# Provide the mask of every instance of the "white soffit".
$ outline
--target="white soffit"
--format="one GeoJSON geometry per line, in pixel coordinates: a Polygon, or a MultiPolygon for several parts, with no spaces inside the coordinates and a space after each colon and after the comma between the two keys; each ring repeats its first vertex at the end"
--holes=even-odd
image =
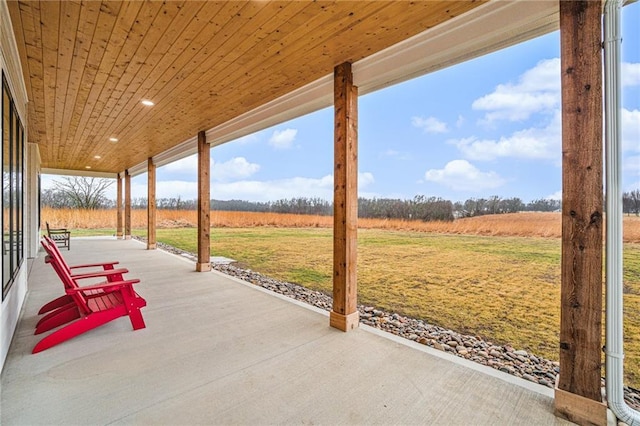
{"type": "MultiPolygon", "coordinates": [[[[358,86],[359,96],[463,62],[548,33],[559,28],[558,0],[493,0],[464,14],[361,60],[353,64],[354,84],[358,86]]],[[[206,131],[207,140],[213,147],[304,115],[333,105],[333,74],[329,74],[290,93],[206,131]]],[[[155,165],[160,166],[197,153],[197,138],[194,137],[153,158],[155,165]]],[[[129,173],[133,176],[147,171],[146,162],[130,168],[129,173]]]]}
{"type": "Polygon", "coordinates": [[[118,174],[116,173],[103,172],[87,170],[75,170],[59,169],[47,168],[43,168],[39,171],[43,174],[57,175],[68,176],[82,176],[86,177],[107,178],[117,178],[118,174]]]}

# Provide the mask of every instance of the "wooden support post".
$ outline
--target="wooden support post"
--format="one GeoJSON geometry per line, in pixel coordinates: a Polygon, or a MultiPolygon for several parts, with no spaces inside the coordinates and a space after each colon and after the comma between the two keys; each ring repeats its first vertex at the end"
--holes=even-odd
{"type": "Polygon", "coordinates": [[[195,271],[202,272],[211,270],[210,253],[210,156],[210,147],[206,140],[206,136],[204,131],[198,132],[198,258],[195,271]]]}
{"type": "Polygon", "coordinates": [[[122,204],[123,190],[122,179],[119,172],[117,178],[117,193],[116,208],[117,220],[116,235],[117,239],[123,239],[123,202],[122,204]]]}
{"type": "Polygon", "coordinates": [[[125,198],[124,221],[124,239],[131,239],[131,177],[128,171],[129,170],[125,170],[125,178],[124,176],[125,184],[125,198]]]}
{"type": "Polygon", "coordinates": [[[603,215],[602,160],[603,156],[602,101],[601,1],[597,0],[579,0],[575,1],[560,1],[561,77],[562,91],[562,133],[563,167],[562,231],[560,357],[560,369],[555,396],[555,412],[581,424],[606,424],[606,407],[601,403],[602,321],[602,261],[603,215]]]}
{"type": "Polygon", "coordinates": [[[356,267],[357,255],[357,118],[357,87],[354,86],[350,63],[343,63],[334,69],[334,112],[335,116],[334,143],[334,254],[333,277],[333,307],[330,313],[330,326],[346,331],[356,328],[360,322],[357,307],[357,271],[356,267]]]}
{"type": "Polygon", "coordinates": [[[148,158],[148,187],[147,210],[147,249],[152,250],[157,248],[156,237],[156,167],[153,162],[152,158],[148,158]]]}

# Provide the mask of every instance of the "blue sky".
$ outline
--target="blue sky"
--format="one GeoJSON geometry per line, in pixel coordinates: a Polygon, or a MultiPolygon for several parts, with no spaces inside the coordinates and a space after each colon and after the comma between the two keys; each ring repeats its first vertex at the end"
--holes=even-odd
{"type": "MultiPolygon", "coordinates": [[[[559,32],[553,33],[359,98],[359,195],[366,197],[412,198],[416,195],[437,196],[455,201],[497,195],[504,198],[519,197],[526,202],[539,198],[559,198],[561,193],[560,85],[559,32]]],[[[296,197],[319,197],[332,200],[333,144],[333,108],[328,108],[211,149],[212,199],[238,199],[265,201],[296,197]]],[[[623,9],[623,140],[624,152],[623,185],[625,190],[640,188],[640,3],[635,3],[623,9]]],[[[158,197],[180,197],[189,199],[197,197],[195,156],[158,168],[158,197]]],[[[146,174],[133,178],[132,191],[134,197],[146,197],[146,174]]]]}

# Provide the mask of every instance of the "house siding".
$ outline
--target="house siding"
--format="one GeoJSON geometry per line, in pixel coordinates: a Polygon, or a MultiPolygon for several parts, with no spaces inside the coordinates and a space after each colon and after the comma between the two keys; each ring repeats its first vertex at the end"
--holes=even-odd
{"type": "MultiPolygon", "coordinates": [[[[26,182],[26,176],[30,176],[28,184],[33,184],[32,172],[33,162],[29,155],[25,156],[28,137],[27,114],[27,95],[17,48],[7,5],[5,0],[0,0],[0,67],[5,77],[19,117],[25,128],[25,142],[23,146],[24,170],[23,179],[24,194],[32,194],[35,189],[24,186],[26,182]]],[[[30,197],[23,199],[22,222],[25,226],[26,236],[23,246],[23,260],[14,277],[13,283],[0,305],[0,370],[4,365],[9,349],[28,290],[27,279],[28,263],[26,253],[33,254],[33,240],[37,233],[32,227],[32,221],[27,219],[32,213],[34,207],[30,197]]]]}

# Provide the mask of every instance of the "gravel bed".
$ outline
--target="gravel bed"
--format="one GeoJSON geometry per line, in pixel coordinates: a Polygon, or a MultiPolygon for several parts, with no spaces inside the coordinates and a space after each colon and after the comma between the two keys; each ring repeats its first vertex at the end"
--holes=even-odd
{"type": "MultiPolygon", "coordinates": [[[[535,355],[524,350],[519,350],[507,345],[498,345],[475,336],[461,334],[420,320],[381,310],[371,306],[358,305],[361,323],[383,330],[408,339],[496,369],[553,389],[560,364],[535,355]]],[[[218,271],[325,310],[330,312],[332,305],[331,296],[321,292],[307,289],[299,285],[277,280],[248,269],[244,269],[230,264],[215,264],[211,266],[218,271]]],[[[625,386],[624,392],[626,403],[640,411],[640,391],[625,386]]],[[[194,260],[198,258],[193,254],[162,243],[158,243],[159,248],[194,260]]],[[[136,238],[144,241],[144,238],[136,238]]]]}

